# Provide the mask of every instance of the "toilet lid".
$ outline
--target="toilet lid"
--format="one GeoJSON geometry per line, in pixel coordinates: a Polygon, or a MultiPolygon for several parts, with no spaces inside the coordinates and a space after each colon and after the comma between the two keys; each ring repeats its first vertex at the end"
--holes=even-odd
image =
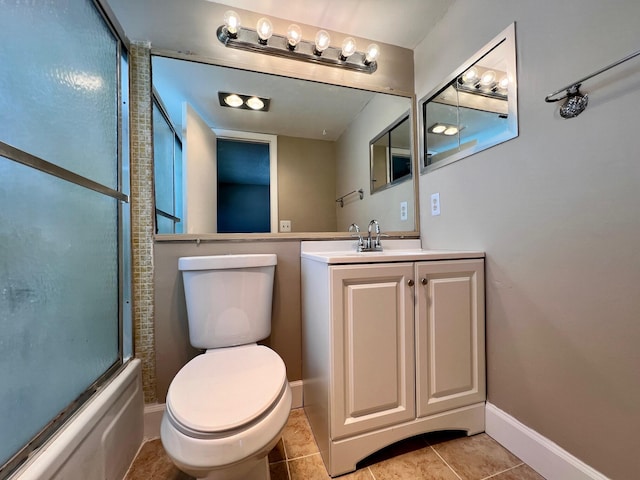
{"type": "Polygon", "coordinates": [[[278,355],[267,347],[257,345],[212,350],[196,357],[181,369],[173,380],[169,388],[166,402],[176,420],[189,429],[201,432],[212,433],[239,428],[255,419],[268,409],[279,397],[286,381],[286,371],[284,363],[278,355]]]}

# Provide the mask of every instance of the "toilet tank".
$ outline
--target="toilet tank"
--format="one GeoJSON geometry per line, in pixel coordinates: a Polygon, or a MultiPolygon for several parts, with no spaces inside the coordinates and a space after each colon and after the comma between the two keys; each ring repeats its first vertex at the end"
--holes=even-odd
{"type": "Polygon", "coordinates": [[[188,319],[190,342],[196,348],[209,349],[253,343],[270,336],[274,272],[277,259],[276,254],[247,254],[245,255],[224,255],[185,257],[179,258],[179,270],[182,271],[188,319]]]}

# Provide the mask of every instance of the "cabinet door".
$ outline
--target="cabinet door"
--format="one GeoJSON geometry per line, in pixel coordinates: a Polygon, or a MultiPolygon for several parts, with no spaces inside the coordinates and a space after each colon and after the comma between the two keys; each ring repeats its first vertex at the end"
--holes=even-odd
{"type": "Polygon", "coordinates": [[[378,265],[331,266],[332,324],[331,437],[335,439],[391,425],[415,418],[414,299],[413,279],[414,269],[411,263],[378,265]]]}
{"type": "Polygon", "coordinates": [[[417,416],[420,417],[484,401],[486,397],[485,374],[484,275],[484,260],[457,260],[452,261],[416,263],[416,292],[418,299],[416,310],[416,342],[417,416]]]}

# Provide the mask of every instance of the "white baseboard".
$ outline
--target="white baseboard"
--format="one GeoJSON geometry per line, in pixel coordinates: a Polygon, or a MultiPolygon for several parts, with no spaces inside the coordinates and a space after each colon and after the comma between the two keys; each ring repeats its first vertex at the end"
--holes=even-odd
{"type": "Polygon", "coordinates": [[[493,405],[487,402],[486,407],[486,433],[497,441],[548,480],[609,480],[608,478],[569,453],[553,442],[520,422],[516,419],[493,405]]]}
{"type": "Polygon", "coordinates": [[[303,405],[303,381],[301,380],[290,382],[290,386],[292,391],[292,409],[301,408],[303,405]]]}
{"type": "Polygon", "coordinates": [[[144,440],[146,441],[151,439],[160,438],[160,427],[165,408],[165,403],[160,404],[146,404],[144,408],[144,440]]]}
{"type": "MultiPolygon", "coordinates": [[[[165,403],[161,404],[149,404],[144,406],[144,441],[160,437],[160,426],[165,407],[165,403]]],[[[289,383],[292,391],[292,409],[303,407],[303,384],[302,380],[294,381],[289,383]]]]}

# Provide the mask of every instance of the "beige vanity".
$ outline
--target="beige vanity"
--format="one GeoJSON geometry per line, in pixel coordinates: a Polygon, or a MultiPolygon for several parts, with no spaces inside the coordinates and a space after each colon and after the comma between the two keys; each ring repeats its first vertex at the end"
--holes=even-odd
{"type": "Polygon", "coordinates": [[[485,379],[484,274],[484,253],[475,251],[421,251],[419,240],[385,240],[383,252],[356,253],[351,241],[321,242],[301,242],[304,407],[329,474],[335,476],[354,470],[357,462],[379,449],[399,440],[429,431],[453,429],[473,434],[484,431],[485,379]]]}

